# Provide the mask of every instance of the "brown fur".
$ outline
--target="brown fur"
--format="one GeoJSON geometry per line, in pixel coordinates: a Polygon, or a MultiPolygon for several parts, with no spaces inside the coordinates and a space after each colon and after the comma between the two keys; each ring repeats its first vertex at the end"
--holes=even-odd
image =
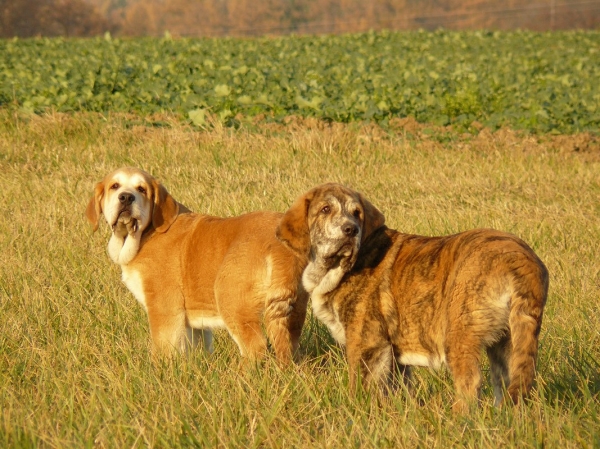
{"type": "Polygon", "coordinates": [[[285,215],[279,229],[291,229],[284,241],[293,249],[310,257],[303,276],[304,284],[311,296],[315,315],[327,325],[338,342],[345,346],[351,371],[351,383],[354,387],[359,376],[367,383],[389,385],[396,369],[408,378],[410,365],[437,367],[446,363],[453,377],[457,394],[455,410],[465,410],[479,395],[481,384],[480,362],[482,350],[486,350],[490,361],[492,382],[497,403],[501,404],[505,390],[514,403],[530,392],[534,378],[539,335],[549,282],[547,269],[527,244],[513,235],[489,229],[478,229],[442,237],[428,237],[405,234],[386,228],[377,213],[366,216],[361,232],[336,244],[327,237],[332,232],[324,230],[334,221],[352,220],[352,212],[340,207],[359,194],[342,186],[328,184],[315,188],[300,198],[285,215]],[[359,248],[358,255],[329,257],[334,263],[328,265],[320,254],[320,246],[338,247],[342,244],[359,248]],[[326,203],[337,212],[314,218],[326,203]]]}
{"type": "Polygon", "coordinates": [[[297,256],[276,239],[275,230],[283,214],[272,212],[256,212],[232,218],[221,218],[193,213],[175,201],[165,188],[146,172],[133,168],[121,168],[109,174],[97,184],[85,214],[96,230],[103,214],[113,231],[108,249],[111,259],[122,267],[123,281],[147,311],[154,348],[162,352],[184,351],[190,343],[195,344],[200,336],[210,350],[212,334],[207,330],[200,334],[199,329],[225,327],[238,345],[241,353],[251,359],[261,358],[266,352],[267,344],[262,329],[263,322],[277,359],[288,363],[297,347],[306,311],[307,295],[299,280],[307,260],[297,256]],[[128,195],[132,195],[131,204],[127,204],[128,195]]]}

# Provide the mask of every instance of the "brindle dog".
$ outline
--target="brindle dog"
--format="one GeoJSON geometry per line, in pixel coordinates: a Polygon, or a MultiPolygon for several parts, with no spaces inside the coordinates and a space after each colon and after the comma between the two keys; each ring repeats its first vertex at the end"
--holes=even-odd
{"type": "Polygon", "coordinates": [[[310,261],[303,274],[303,284],[311,296],[314,315],[326,324],[339,344],[345,346],[350,367],[351,386],[355,386],[359,373],[364,382],[389,386],[396,366],[408,381],[411,366],[448,367],[453,377],[457,396],[453,409],[463,411],[479,397],[482,380],[480,368],[482,349],[486,350],[489,359],[496,403],[500,406],[506,392],[514,404],[530,392],[534,379],[539,336],[549,283],[548,271],[541,260],[525,242],[511,234],[489,229],[478,229],[441,237],[428,237],[401,233],[384,226],[384,216],[359,193],[338,184],[325,184],[315,188],[300,197],[285,214],[278,229],[278,237],[297,253],[308,256],[310,261]]]}

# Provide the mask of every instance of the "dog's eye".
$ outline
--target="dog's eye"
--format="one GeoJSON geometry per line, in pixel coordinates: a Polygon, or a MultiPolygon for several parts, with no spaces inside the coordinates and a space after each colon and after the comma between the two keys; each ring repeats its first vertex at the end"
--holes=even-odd
{"type": "Polygon", "coordinates": [[[327,205],[325,206],[321,209],[321,213],[325,214],[329,214],[331,211],[330,206],[327,205]]]}
{"type": "Polygon", "coordinates": [[[138,192],[139,192],[143,194],[147,193],[146,192],[146,189],[144,187],[140,186],[137,188],[138,192]]]}
{"type": "Polygon", "coordinates": [[[119,188],[121,186],[117,183],[115,183],[111,185],[110,188],[111,190],[115,190],[119,188]]]}
{"type": "Polygon", "coordinates": [[[355,218],[359,218],[360,220],[361,215],[361,211],[357,209],[357,210],[354,211],[353,215],[355,218]]]}

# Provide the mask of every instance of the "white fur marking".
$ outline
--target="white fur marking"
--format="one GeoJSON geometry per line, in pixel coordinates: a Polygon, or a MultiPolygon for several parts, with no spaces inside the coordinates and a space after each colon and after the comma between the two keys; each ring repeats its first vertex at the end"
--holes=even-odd
{"type": "Polygon", "coordinates": [[[127,287],[134,296],[143,307],[147,310],[146,300],[141,276],[139,272],[126,266],[122,266],[122,280],[127,287]]]}
{"type": "Polygon", "coordinates": [[[126,239],[119,255],[119,264],[123,266],[131,262],[137,254],[139,250],[141,234],[142,234],[142,230],[138,230],[134,235],[129,235],[126,239]]]}
{"type": "Polygon", "coordinates": [[[303,284],[306,290],[313,295],[324,295],[335,289],[339,284],[345,273],[341,266],[335,268],[328,271],[321,279],[318,284],[315,284],[313,272],[320,270],[314,262],[310,262],[304,271],[303,276],[303,284]]]}
{"type": "Polygon", "coordinates": [[[507,307],[511,299],[511,293],[507,291],[505,292],[499,296],[497,302],[499,307],[505,308],[507,307]]]}
{"type": "Polygon", "coordinates": [[[445,364],[445,356],[440,357],[429,354],[423,354],[406,352],[401,354],[399,362],[404,365],[415,366],[430,367],[435,369],[439,369],[444,362],[445,364]]]}
{"type": "Polygon", "coordinates": [[[188,324],[191,328],[200,329],[206,329],[225,328],[225,324],[221,316],[216,316],[205,317],[201,316],[193,316],[193,317],[188,314],[187,318],[188,324]]]}
{"type": "Polygon", "coordinates": [[[114,263],[124,266],[131,262],[137,254],[139,250],[141,234],[142,234],[142,230],[138,230],[134,235],[128,235],[126,239],[124,240],[120,237],[114,234],[110,238],[107,249],[109,256],[114,263]]]}
{"type": "Polygon", "coordinates": [[[265,285],[268,289],[271,284],[272,280],[273,266],[273,262],[272,257],[269,253],[266,258],[266,270],[265,281],[265,285]]]}
{"type": "Polygon", "coordinates": [[[237,345],[239,350],[242,357],[247,357],[247,353],[248,354],[246,350],[238,336],[233,333],[228,329],[230,335],[233,339],[237,345]]]}
{"type": "Polygon", "coordinates": [[[430,359],[428,355],[415,353],[402,353],[400,357],[400,363],[404,365],[419,366],[430,367],[430,359]]]}
{"type": "Polygon", "coordinates": [[[330,292],[338,286],[345,272],[341,267],[329,270],[316,287],[308,280],[310,275],[309,269],[313,268],[311,262],[304,273],[303,280],[306,289],[310,292],[310,287],[312,287],[311,298],[313,311],[316,317],[324,323],[329,329],[335,340],[341,345],[345,345],[346,341],[345,330],[334,307],[331,311],[326,305],[327,299],[325,295],[330,292]]]}
{"type": "Polygon", "coordinates": [[[314,315],[327,326],[330,332],[338,344],[345,346],[346,342],[345,330],[342,324],[336,311],[329,310],[325,307],[325,303],[322,298],[313,296],[312,299],[312,307],[314,315]]]}

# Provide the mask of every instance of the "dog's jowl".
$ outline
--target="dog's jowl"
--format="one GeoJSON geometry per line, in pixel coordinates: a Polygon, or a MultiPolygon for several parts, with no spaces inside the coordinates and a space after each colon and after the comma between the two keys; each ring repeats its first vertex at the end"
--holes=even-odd
{"type": "Polygon", "coordinates": [[[359,193],[337,184],[325,184],[311,190],[297,200],[284,216],[278,230],[278,237],[296,252],[310,259],[303,275],[304,285],[310,294],[315,315],[326,324],[337,341],[346,347],[352,386],[359,377],[366,382],[388,388],[395,372],[403,373],[405,381],[409,380],[411,366],[448,367],[454,380],[456,399],[452,408],[461,412],[478,399],[482,381],[480,364],[483,351],[487,352],[490,364],[491,379],[497,404],[501,404],[506,393],[515,404],[530,392],[534,379],[539,336],[549,283],[548,272],[543,263],[527,244],[513,235],[490,229],[478,229],[441,237],[428,237],[406,234],[387,228],[382,214],[359,193]]]}

